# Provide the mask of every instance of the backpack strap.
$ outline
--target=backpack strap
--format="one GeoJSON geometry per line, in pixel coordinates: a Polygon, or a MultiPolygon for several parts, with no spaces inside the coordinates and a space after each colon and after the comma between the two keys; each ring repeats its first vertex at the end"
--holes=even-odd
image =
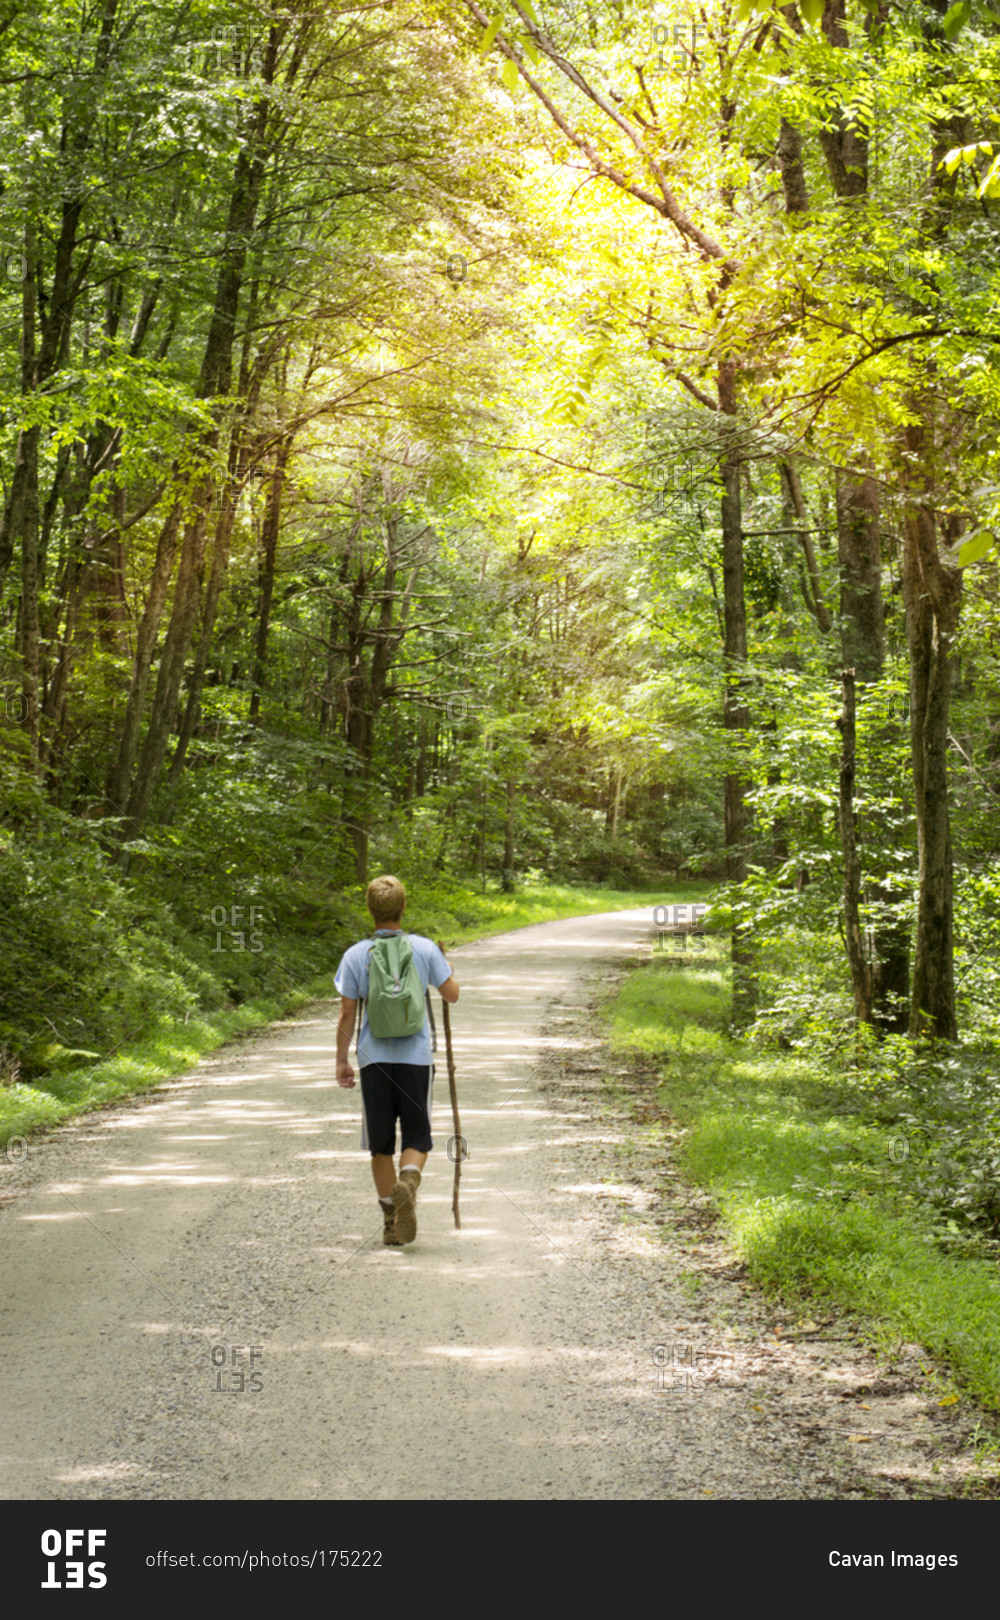
{"type": "MultiPolygon", "coordinates": [[[[360,1063],[360,1036],[364,1019],[367,1002],[367,996],[360,998],[360,1009],[357,1026],[355,1051],[360,1063]]],[[[373,934],[372,939],[372,946],[368,953],[366,960],[366,968],[370,963],[371,956],[374,948],[374,941],[377,936],[373,934]]]]}
{"type": "MultiPolygon", "coordinates": [[[[364,1019],[368,998],[363,996],[360,1000],[360,1014],[358,1019],[355,1050],[360,1062],[360,1036],[364,1019]]],[[[374,948],[374,944],[378,937],[377,929],[371,938],[372,942],[366,960],[366,968],[369,967],[374,948]]]]}

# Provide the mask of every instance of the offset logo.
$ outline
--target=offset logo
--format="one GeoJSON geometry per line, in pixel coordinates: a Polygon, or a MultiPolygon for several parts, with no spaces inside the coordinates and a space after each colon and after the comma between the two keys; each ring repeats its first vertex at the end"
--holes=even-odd
{"type": "Polygon", "coordinates": [[[95,1554],[105,1547],[107,1532],[103,1529],[68,1529],[64,1532],[49,1528],[41,1535],[41,1549],[47,1561],[47,1578],[40,1583],[43,1589],[60,1589],[101,1588],[107,1584],[104,1561],[95,1561],[95,1554]],[[87,1556],[86,1563],[82,1556],[85,1544],[87,1556]]]}

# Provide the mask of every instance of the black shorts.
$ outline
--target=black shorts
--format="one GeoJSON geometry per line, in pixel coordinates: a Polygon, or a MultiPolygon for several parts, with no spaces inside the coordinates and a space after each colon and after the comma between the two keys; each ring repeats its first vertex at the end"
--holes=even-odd
{"type": "Polygon", "coordinates": [[[395,1155],[396,1119],[400,1121],[401,1151],[409,1148],[425,1153],[432,1149],[430,1109],[434,1065],[425,1066],[401,1063],[382,1063],[362,1066],[360,1071],[363,1114],[362,1148],[367,1148],[372,1155],[395,1155]]]}

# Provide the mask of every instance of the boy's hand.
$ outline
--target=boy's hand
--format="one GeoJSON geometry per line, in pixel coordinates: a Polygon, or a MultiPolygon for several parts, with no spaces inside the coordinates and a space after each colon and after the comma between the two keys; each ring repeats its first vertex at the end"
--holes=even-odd
{"type": "Polygon", "coordinates": [[[337,1063],[337,1081],[340,1086],[346,1088],[350,1088],[355,1086],[354,1072],[350,1062],[346,1061],[337,1063]]]}

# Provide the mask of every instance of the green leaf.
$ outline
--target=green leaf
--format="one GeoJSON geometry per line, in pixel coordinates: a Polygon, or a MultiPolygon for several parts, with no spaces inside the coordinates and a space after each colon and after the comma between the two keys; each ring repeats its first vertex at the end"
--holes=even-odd
{"type": "Polygon", "coordinates": [[[957,558],[959,567],[965,567],[977,561],[984,556],[993,548],[995,541],[993,534],[986,532],[975,535],[961,544],[958,551],[957,558]]]}
{"type": "Polygon", "coordinates": [[[942,27],[946,39],[950,40],[954,39],[969,20],[971,12],[971,0],[956,0],[955,4],[950,7],[943,20],[942,27]]]}
{"type": "Polygon", "coordinates": [[[821,21],[825,7],[825,0],[799,0],[799,9],[806,22],[811,25],[816,25],[821,21]]]}
{"type": "Polygon", "coordinates": [[[540,54],[532,39],[528,35],[524,35],[519,42],[529,60],[533,65],[537,65],[540,61],[540,54]]]}
{"type": "Polygon", "coordinates": [[[998,154],[983,179],[978,189],[978,197],[983,198],[1000,198],[1000,154],[998,154]]]}
{"type": "Polygon", "coordinates": [[[477,54],[483,59],[489,52],[502,24],[502,16],[496,16],[491,20],[479,45],[477,54]]]}
{"type": "Polygon", "coordinates": [[[516,88],[519,76],[517,66],[513,61],[506,60],[501,71],[501,80],[509,92],[513,93],[516,88]]]}
{"type": "Polygon", "coordinates": [[[517,0],[518,7],[530,20],[536,29],[541,28],[531,0],[517,0]]]}

